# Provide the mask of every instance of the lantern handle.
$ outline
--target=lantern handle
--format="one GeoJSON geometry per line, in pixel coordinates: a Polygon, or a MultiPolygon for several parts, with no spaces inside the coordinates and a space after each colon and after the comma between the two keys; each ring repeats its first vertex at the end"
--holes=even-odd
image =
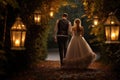
{"type": "Polygon", "coordinates": [[[118,10],[118,7],[117,9],[115,9],[114,13],[115,15],[118,10]]]}

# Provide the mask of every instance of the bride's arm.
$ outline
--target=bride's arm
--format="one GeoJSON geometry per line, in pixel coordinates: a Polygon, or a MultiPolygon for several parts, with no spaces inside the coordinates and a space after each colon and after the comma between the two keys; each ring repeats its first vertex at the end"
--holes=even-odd
{"type": "Polygon", "coordinates": [[[73,25],[71,32],[72,33],[71,36],[73,36],[75,29],[75,27],[73,25]]]}
{"type": "Polygon", "coordinates": [[[85,27],[81,26],[81,33],[84,38],[84,28],[85,27]]]}

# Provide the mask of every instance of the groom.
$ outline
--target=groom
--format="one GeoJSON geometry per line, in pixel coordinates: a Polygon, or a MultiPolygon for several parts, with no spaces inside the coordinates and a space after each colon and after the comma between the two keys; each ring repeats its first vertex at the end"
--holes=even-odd
{"type": "Polygon", "coordinates": [[[54,31],[55,34],[54,39],[56,43],[57,41],[58,45],[60,58],[60,63],[62,67],[63,64],[63,58],[65,58],[67,49],[67,45],[69,36],[69,34],[71,31],[71,22],[66,18],[68,18],[68,14],[67,13],[63,13],[62,18],[56,21],[56,23],[54,31]]]}

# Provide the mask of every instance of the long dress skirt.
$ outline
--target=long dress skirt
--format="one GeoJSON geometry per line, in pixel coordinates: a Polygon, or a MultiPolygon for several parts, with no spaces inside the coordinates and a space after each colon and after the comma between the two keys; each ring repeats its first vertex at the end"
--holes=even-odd
{"type": "Polygon", "coordinates": [[[94,61],[95,61],[96,57],[96,55],[91,48],[87,42],[84,37],[80,36],[72,36],[71,40],[70,41],[67,49],[66,58],[64,58],[64,68],[77,68],[84,69],[88,68],[89,65],[94,61]]]}

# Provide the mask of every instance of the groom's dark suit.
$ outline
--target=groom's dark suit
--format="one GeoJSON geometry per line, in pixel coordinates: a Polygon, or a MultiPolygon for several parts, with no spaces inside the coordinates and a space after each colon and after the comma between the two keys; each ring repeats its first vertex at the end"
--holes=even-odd
{"type": "Polygon", "coordinates": [[[63,58],[65,58],[66,54],[67,47],[68,39],[68,31],[69,25],[69,21],[65,19],[61,19],[60,21],[59,19],[58,26],[57,39],[59,50],[60,57],[61,65],[63,64],[63,58]]]}
{"type": "Polygon", "coordinates": [[[56,22],[55,33],[55,38],[58,44],[59,49],[60,61],[61,65],[63,65],[63,59],[66,55],[67,48],[68,38],[69,37],[68,34],[70,32],[71,28],[70,29],[71,25],[71,24],[69,20],[67,20],[67,18],[66,14],[63,14],[63,15],[62,19],[60,19],[56,22]]]}

